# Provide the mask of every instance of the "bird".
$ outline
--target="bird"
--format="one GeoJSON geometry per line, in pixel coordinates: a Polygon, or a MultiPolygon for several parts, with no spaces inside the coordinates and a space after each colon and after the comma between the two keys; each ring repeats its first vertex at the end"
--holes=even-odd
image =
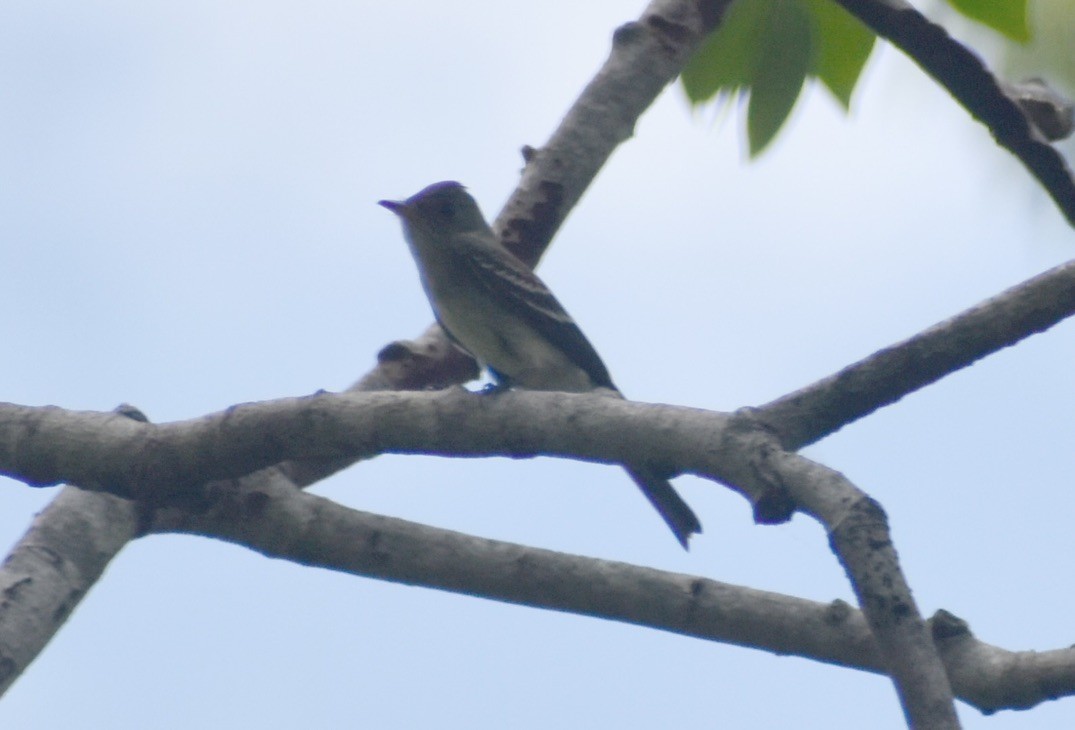
{"type": "MultiPolygon", "coordinates": [[[[576,392],[602,391],[623,398],[594,347],[544,282],[525,263],[503,247],[482,214],[476,201],[458,181],[433,183],[405,200],[382,200],[378,203],[399,217],[424,290],[436,319],[449,338],[488,370],[496,390],[512,388],[547,391],[576,392]]],[[[625,469],[686,550],[691,536],[702,531],[698,517],[667,480],[647,465],[627,464],[625,469]]]]}

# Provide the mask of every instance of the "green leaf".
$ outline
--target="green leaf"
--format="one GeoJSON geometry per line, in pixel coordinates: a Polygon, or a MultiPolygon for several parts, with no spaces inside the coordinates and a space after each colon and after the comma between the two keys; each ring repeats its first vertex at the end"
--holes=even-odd
{"type": "Polygon", "coordinates": [[[872,51],[876,37],[870,29],[832,0],[807,0],[807,8],[815,23],[817,53],[811,73],[820,79],[847,111],[852,94],[863,69],[872,51]]]}
{"type": "Polygon", "coordinates": [[[684,90],[691,103],[696,106],[714,99],[726,99],[737,94],[750,95],[747,107],[747,129],[750,154],[755,157],[775,138],[793,108],[807,76],[819,78],[846,109],[873,46],[874,34],[832,0],[737,0],[729,8],[720,27],[704,41],[681,75],[684,90]]]}
{"type": "Polygon", "coordinates": [[[1026,42],[1031,38],[1027,18],[1027,0],[948,0],[953,7],[966,16],[984,24],[1018,42],[1026,42]]]}
{"type": "Polygon", "coordinates": [[[773,140],[793,108],[814,58],[813,36],[810,16],[801,0],[771,0],[771,11],[766,15],[756,48],[757,56],[747,115],[747,126],[750,154],[754,158],[773,140]]]}
{"type": "Polygon", "coordinates": [[[681,81],[688,98],[695,105],[708,101],[719,93],[730,93],[751,85],[758,53],[759,39],[765,17],[769,10],[769,0],[738,0],[728,9],[718,30],[709,36],[685,67],[681,74],[681,81]]]}

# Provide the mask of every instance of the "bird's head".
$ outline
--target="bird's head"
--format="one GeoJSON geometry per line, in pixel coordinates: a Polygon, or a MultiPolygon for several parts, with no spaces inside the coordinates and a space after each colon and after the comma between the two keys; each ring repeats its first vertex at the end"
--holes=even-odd
{"type": "Polygon", "coordinates": [[[460,183],[453,181],[445,181],[431,185],[403,201],[381,200],[379,204],[400,216],[406,226],[429,232],[451,233],[484,230],[488,227],[475,200],[460,183]]]}

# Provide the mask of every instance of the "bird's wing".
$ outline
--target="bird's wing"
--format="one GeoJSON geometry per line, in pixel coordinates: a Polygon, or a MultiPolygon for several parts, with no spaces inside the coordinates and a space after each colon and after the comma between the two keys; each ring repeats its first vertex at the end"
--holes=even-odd
{"type": "Polygon", "coordinates": [[[539,334],[566,354],[570,360],[586,373],[596,386],[615,389],[607,369],[596,351],[581,330],[548,288],[532,271],[528,266],[497,243],[492,247],[485,241],[467,237],[461,237],[469,240],[462,241],[465,247],[458,264],[469,268],[472,280],[480,282],[489,296],[509,310],[519,313],[539,334]]]}

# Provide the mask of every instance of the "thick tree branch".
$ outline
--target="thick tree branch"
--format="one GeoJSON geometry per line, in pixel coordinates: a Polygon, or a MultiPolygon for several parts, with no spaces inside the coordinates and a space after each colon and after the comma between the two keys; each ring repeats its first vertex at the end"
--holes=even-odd
{"type": "Polygon", "coordinates": [[[176,496],[196,494],[201,485],[214,480],[231,479],[289,460],[355,460],[385,453],[418,453],[447,455],[530,457],[543,454],[607,463],[651,462],[716,479],[738,479],[750,470],[744,458],[725,449],[728,415],[699,409],[630,402],[594,394],[512,391],[489,395],[453,388],[439,391],[318,394],[306,397],[243,404],[198,419],[162,424],[143,423],[105,413],[0,404],[0,473],[36,486],[66,483],[158,504],[176,496]],[[737,471],[728,471],[727,463],[743,462],[737,471]]]}
{"type": "MultiPolygon", "coordinates": [[[[959,725],[954,706],[952,689],[937,650],[911,595],[910,585],[902,573],[885,514],[878,504],[837,472],[779,447],[768,430],[744,425],[749,419],[736,419],[729,428],[728,453],[749,455],[749,473],[733,473],[722,478],[730,483],[759,481],[773,489],[785,489],[793,504],[819,521],[826,529],[833,550],[848,575],[861,608],[873,632],[911,727],[956,729],[959,725]]],[[[725,465],[732,473],[741,467],[742,459],[725,465]]]]}
{"type": "Polygon", "coordinates": [[[998,143],[1012,152],[1041,183],[1071,224],[1075,225],[1075,179],[1063,158],[1031,122],[1016,98],[1009,94],[1009,88],[998,80],[975,54],[950,37],[942,27],[930,21],[904,0],[835,0],[881,36],[895,44],[953,95],[962,106],[989,129],[998,143]]]}
{"type": "Polygon", "coordinates": [[[884,349],[826,378],[756,409],[755,416],[776,434],[785,448],[794,451],[827,436],[846,425],[982,358],[1049,328],[1075,313],[1075,261],[1054,268],[981,303],[902,342],[884,349]]]}
{"type": "Polygon", "coordinates": [[[885,515],[881,506],[854,487],[843,475],[789,452],[773,451],[772,470],[791,493],[796,503],[812,514],[826,527],[832,547],[848,575],[860,606],[875,636],[911,727],[918,728],[958,728],[959,724],[954,706],[952,689],[936,648],[912,597],[910,586],[902,572],[885,515]]]}
{"type": "MultiPolygon", "coordinates": [[[[0,405],[0,472],[33,483],[71,482],[161,504],[169,496],[200,488],[206,482],[231,478],[290,459],[345,459],[389,452],[521,457],[542,454],[621,463],[639,460],[719,480],[747,496],[756,505],[773,502],[771,494],[785,494],[825,526],[867,616],[908,713],[917,723],[942,721],[952,698],[941,662],[901,572],[882,510],[839,474],[782,450],[753,419],[678,407],[646,405],[592,394],[513,392],[484,395],[453,389],[435,392],[342,394],[241,405],[199,420],[157,425],[101,414],[67,412],[58,409],[0,405]]],[[[248,522],[247,515],[233,515],[240,524],[248,522]]],[[[209,504],[220,497],[210,492],[209,504]]]]}
{"type": "Polygon", "coordinates": [[[134,503],[108,494],[88,492],[68,486],[34,520],[26,534],[9,554],[0,568],[0,695],[5,691],[40,652],[101,575],[107,565],[123,546],[136,535],[138,516],[134,503]]]}

